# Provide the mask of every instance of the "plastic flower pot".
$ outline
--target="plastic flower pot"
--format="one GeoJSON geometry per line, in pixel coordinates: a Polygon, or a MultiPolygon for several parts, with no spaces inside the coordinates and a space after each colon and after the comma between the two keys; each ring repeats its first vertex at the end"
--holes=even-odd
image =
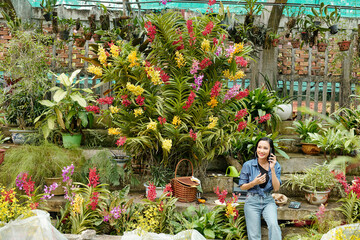
{"type": "Polygon", "coordinates": [[[80,147],[81,143],[82,135],[80,134],[76,134],[70,135],[72,134],[67,134],[63,133],[62,136],[63,144],[64,148],[75,148],[80,147]]]}
{"type": "Polygon", "coordinates": [[[52,20],[52,17],[50,12],[48,12],[43,15],[45,20],[48,21],[52,20]]]}
{"type": "Polygon", "coordinates": [[[332,34],[336,34],[338,31],[338,26],[337,25],[333,25],[329,27],[331,35],[332,34]]]}

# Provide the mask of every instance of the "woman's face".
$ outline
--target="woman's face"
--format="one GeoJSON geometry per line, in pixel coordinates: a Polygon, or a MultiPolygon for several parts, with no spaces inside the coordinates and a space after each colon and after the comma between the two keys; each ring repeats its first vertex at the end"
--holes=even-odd
{"type": "Polygon", "coordinates": [[[258,144],[257,148],[256,152],[257,150],[257,155],[259,159],[266,159],[270,153],[270,145],[268,141],[260,141],[258,144]]]}

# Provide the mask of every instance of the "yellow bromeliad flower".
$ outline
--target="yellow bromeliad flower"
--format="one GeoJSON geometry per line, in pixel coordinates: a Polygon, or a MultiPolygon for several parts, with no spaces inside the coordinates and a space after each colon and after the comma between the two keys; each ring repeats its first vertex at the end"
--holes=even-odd
{"type": "Polygon", "coordinates": [[[136,108],[138,109],[134,109],[134,113],[135,117],[137,117],[143,114],[143,112],[142,108],[136,108]]]}
{"type": "Polygon", "coordinates": [[[170,139],[166,139],[164,140],[163,140],[162,144],[162,148],[168,152],[169,152],[172,146],[172,140],[170,139]]]}
{"type": "Polygon", "coordinates": [[[137,51],[136,50],[132,51],[128,56],[128,59],[131,64],[130,63],[129,67],[138,66],[139,66],[137,55],[137,51]]]}
{"type": "Polygon", "coordinates": [[[102,76],[102,68],[97,66],[91,65],[87,68],[87,71],[90,73],[92,73],[100,77],[102,76]]]}
{"type": "Polygon", "coordinates": [[[208,128],[211,129],[215,127],[218,121],[218,117],[214,117],[213,116],[209,117],[210,124],[209,122],[208,128]]]}
{"type": "Polygon", "coordinates": [[[122,133],[119,128],[109,128],[108,131],[108,135],[121,135],[122,133]]]}
{"type": "Polygon", "coordinates": [[[156,71],[153,67],[146,67],[145,69],[147,73],[150,77],[152,82],[153,82],[154,85],[159,85],[163,83],[160,77],[160,71],[156,71]]]}
{"type": "Polygon", "coordinates": [[[157,123],[152,121],[151,120],[149,124],[148,122],[147,129],[150,129],[155,131],[157,127],[157,123]]]}
{"type": "Polygon", "coordinates": [[[185,66],[185,60],[183,56],[180,52],[176,51],[176,55],[175,60],[177,61],[177,65],[179,68],[183,68],[181,67],[185,66]]]}
{"type": "Polygon", "coordinates": [[[99,44],[98,52],[99,56],[98,58],[101,64],[105,64],[107,59],[107,54],[106,56],[105,50],[101,44],[99,44]]]}
{"type": "Polygon", "coordinates": [[[136,86],[128,82],[126,86],[129,91],[133,93],[133,94],[137,96],[141,95],[144,91],[144,89],[140,86],[136,86]]]}
{"type": "Polygon", "coordinates": [[[112,114],[118,113],[120,110],[118,107],[114,106],[110,106],[109,109],[112,114]]]}
{"type": "Polygon", "coordinates": [[[113,57],[118,57],[119,55],[120,48],[116,45],[114,44],[112,44],[110,48],[110,51],[113,57]]]}
{"type": "Polygon", "coordinates": [[[176,126],[175,128],[177,128],[181,123],[181,121],[179,116],[174,116],[173,121],[172,119],[172,124],[176,126]]]}
{"type": "Polygon", "coordinates": [[[201,44],[201,47],[203,51],[210,51],[210,44],[209,40],[206,39],[205,38],[201,44]]]}
{"type": "Polygon", "coordinates": [[[211,100],[207,103],[210,107],[211,105],[211,108],[215,108],[213,107],[217,106],[218,102],[215,97],[211,97],[211,100]]]}
{"type": "Polygon", "coordinates": [[[74,202],[72,207],[72,211],[73,213],[77,213],[81,214],[81,210],[83,203],[84,199],[83,198],[80,194],[76,194],[75,197],[74,202]]]}

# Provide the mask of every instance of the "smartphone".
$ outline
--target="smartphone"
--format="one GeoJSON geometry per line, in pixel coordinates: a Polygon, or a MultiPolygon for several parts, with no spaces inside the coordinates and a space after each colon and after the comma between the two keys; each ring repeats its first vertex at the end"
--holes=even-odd
{"type": "Polygon", "coordinates": [[[272,153],[272,148],[270,146],[270,151],[268,156],[267,158],[268,162],[270,158],[272,153]]]}

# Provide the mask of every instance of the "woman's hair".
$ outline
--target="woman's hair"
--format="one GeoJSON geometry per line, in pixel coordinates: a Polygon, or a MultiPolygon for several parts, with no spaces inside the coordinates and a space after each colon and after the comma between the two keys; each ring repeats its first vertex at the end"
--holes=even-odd
{"type": "Polygon", "coordinates": [[[257,148],[260,141],[266,141],[270,144],[271,152],[268,154],[275,154],[274,144],[272,139],[267,137],[261,137],[263,138],[259,139],[255,146],[254,153],[255,158],[257,158],[257,148]]]}

